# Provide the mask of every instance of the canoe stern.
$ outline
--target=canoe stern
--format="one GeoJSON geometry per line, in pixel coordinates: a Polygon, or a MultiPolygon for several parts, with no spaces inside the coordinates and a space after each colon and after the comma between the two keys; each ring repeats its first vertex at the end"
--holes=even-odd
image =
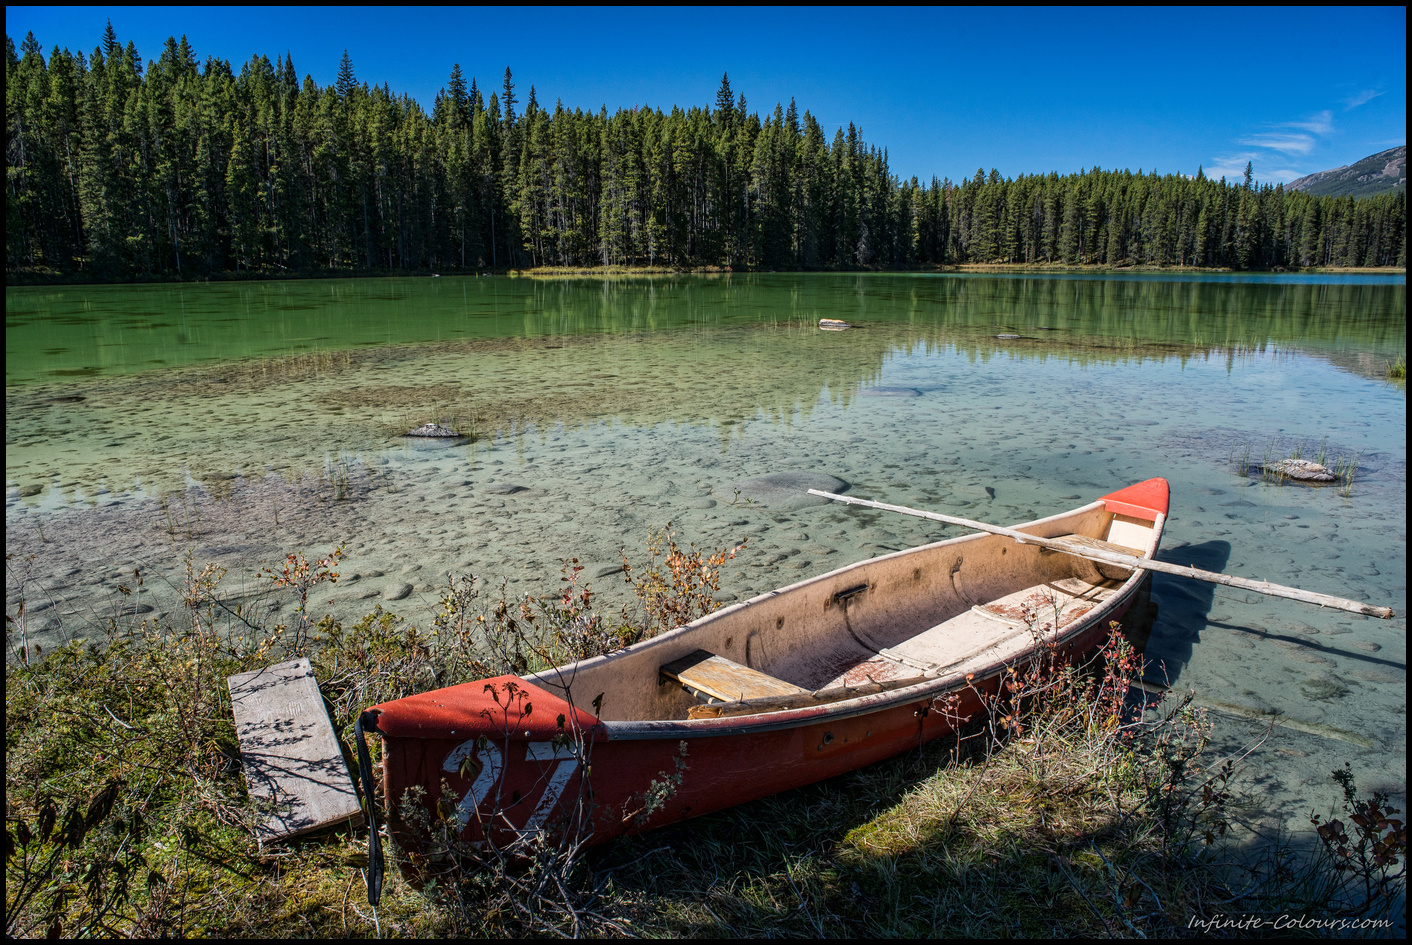
{"type": "Polygon", "coordinates": [[[1150,522],[1155,521],[1159,515],[1164,517],[1169,513],[1170,489],[1168,481],[1164,478],[1156,477],[1127,487],[1102,497],[1106,510],[1117,515],[1124,515],[1150,522]]]}
{"type": "MultiPolygon", "coordinates": [[[[369,711],[383,740],[383,789],[390,833],[404,851],[420,851],[435,847],[435,836],[476,843],[495,833],[492,824],[513,824],[510,834],[552,826],[567,804],[580,791],[588,745],[605,737],[603,727],[594,715],[512,674],[419,694],[374,706],[369,711]]],[[[422,863],[410,863],[415,872],[421,872],[422,863]]]]}

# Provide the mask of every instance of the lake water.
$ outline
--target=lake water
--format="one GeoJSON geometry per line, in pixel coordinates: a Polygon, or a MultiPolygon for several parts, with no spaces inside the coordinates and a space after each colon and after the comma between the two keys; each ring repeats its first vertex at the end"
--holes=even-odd
{"type": "Polygon", "coordinates": [[[1406,388],[1386,381],[1387,364],[1406,353],[1405,276],[905,275],[863,274],[568,278],[439,278],[6,289],[6,521],[8,613],[25,580],[27,639],[44,646],[86,634],[126,599],[115,589],[140,565],[146,581],[137,609],[159,614],[173,607],[185,552],[226,565],[232,595],[258,590],[257,570],[291,552],[347,551],[327,609],[351,619],[381,604],[425,625],[448,571],[507,581],[510,592],[555,590],[564,558],[579,557],[609,610],[628,602],[617,563],[642,559],[649,529],[671,522],[681,539],[712,549],[750,539],[723,577],[723,594],[738,599],[870,556],[959,532],[917,520],[834,506],[776,507],[747,480],[779,471],[822,472],[846,481],[850,494],[1005,524],[1047,515],[1156,474],[1172,482],[1172,509],[1161,558],[1392,606],[1399,616],[1384,622],[1157,575],[1147,670],[1214,709],[1225,749],[1254,737],[1271,711],[1286,721],[1243,769],[1258,802],[1250,818],[1298,828],[1338,797],[1327,772],[1350,760],[1362,786],[1406,795],[1406,388]],[[1322,443],[1329,457],[1358,457],[1353,492],[1261,482],[1236,468],[1246,448],[1256,462],[1270,449],[1312,456],[1322,443]],[[437,416],[475,430],[474,442],[445,447],[411,443],[400,434],[437,416]],[[845,318],[854,330],[819,332],[818,318],[845,318]]]}

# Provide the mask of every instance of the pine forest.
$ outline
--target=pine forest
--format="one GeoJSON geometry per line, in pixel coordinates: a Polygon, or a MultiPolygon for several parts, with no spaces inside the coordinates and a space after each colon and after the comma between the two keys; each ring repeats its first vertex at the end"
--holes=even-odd
{"type": "Polygon", "coordinates": [[[522,98],[509,69],[489,96],[455,66],[429,114],[407,95],[359,82],[346,52],[333,86],[298,79],[291,59],[256,56],[236,72],[222,59],[199,62],[186,40],[169,39],[159,58],[145,66],[133,44],[121,44],[110,27],[90,56],[55,49],[46,57],[31,33],[18,48],[7,36],[6,261],[9,278],[186,279],[236,273],[413,272],[555,267],[633,266],[783,270],[920,268],[970,263],[1216,267],[1240,269],[1406,266],[1406,191],[1363,199],[1316,197],[1242,179],[1104,170],[1005,178],[993,169],[963,181],[900,179],[889,170],[887,149],[868,144],[853,123],[829,136],[809,112],[778,104],[762,119],[723,77],[713,107],[587,111],[541,104],[533,87],[522,98]]]}

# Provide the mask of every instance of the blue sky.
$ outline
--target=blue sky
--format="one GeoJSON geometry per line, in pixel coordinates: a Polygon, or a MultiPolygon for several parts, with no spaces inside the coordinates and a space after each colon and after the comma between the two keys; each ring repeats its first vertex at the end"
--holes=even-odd
{"type": "Polygon", "coordinates": [[[723,71],[761,117],[792,96],[832,133],[853,120],[870,144],[887,148],[894,174],[959,179],[995,166],[1004,176],[1103,167],[1239,176],[1251,160],[1257,180],[1274,183],[1345,164],[1406,141],[1406,7],[1089,9],[825,8],[431,8],[6,7],[6,32],[18,45],[31,29],[47,53],[54,45],[91,53],[110,18],[121,42],[134,41],[144,61],[158,56],[166,37],[186,35],[199,57],[227,58],[236,70],[253,55],[291,53],[297,72],[329,85],[346,47],[359,80],[409,94],[429,110],[455,62],[487,92],[499,89],[506,65],[512,68],[521,104],[533,84],[540,102],[588,109],[711,105],[723,71]]]}

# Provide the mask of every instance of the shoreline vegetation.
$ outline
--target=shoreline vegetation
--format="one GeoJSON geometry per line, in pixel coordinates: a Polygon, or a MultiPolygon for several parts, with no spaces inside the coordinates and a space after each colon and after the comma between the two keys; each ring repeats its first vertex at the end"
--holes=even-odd
{"type": "Polygon", "coordinates": [[[172,37],[149,62],[108,25],[91,52],[42,47],[35,35],[7,39],[6,280],[44,271],[100,281],[207,278],[249,273],[504,271],[547,267],[628,266],[769,271],[896,270],[965,264],[1169,266],[1243,270],[1406,267],[1406,190],[1365,197],[1319,197],[1252,178],[1211,180],[1203,173],[1095,168],[1004,177],[995,167],[962,178],[903,179],[890,168],[887,147],[869,143],[854,121],[829,130],[793,100],[753,112],[723,74],[713,105],[584,110],[527,90],[506,69],[497,91],[482,88],[454,64],[430,111],[404,93],[359,81],[346,51],[333,84],[321,87],[284,55],[256,55],[238,68],[172,37]]]}
{"type": "Polygon", "coordinates": [[[958,735],[832,780],[581,853],[569,831],[530,840],[515,859],[447,847],[446,872],[418,891],[390,867],[378,909],[366,905],[366,832],[360,825],[260,849],[252,828],[264,816],[246,793],[225,678],[293,656],[309,656],[336,730],[347,740],[354,717],[369,704],[469,679],[536,669],[615,648],[711,610],[728,549],[707,556],[663,529],[650,536],[648,563],[627,573],[640,606],[601,614],[575,560],[563,565],[567,590],[513,597],[469,576],[449,577],[431,626],[417,628],[379,606],[353,625],[314,616],[313,601],[337,576],[339,552],[313,563],[296,554],[265,574],[267,595],[242,609],[224,604],[224,569],[187,558],[182,608],[163,621],[142,617],[143,574],[124,580],[122,608],[64,646],[43,654],[23,636],[35,561],[7,555],[7,575],[20,603],[7,611],[6,734],[6,932],[13,937],[613,936],[617,937],[1156,936],[1313,937],[1396,934],[1397,908],[1405,899],[1405,825],[1384,794],[1359,792],[1352,769],[1329,760],[1344,796],[1340,810],[1312,812],[1303,835],[1261,837],[1242,826],[1241,760],[1274,730],[1231,757],[1211,757],[1212,718],[1181,692],[1157,698],[1138,685],[1142,663],[1118,629],[1094,660],[1074,668],[1042,648],[958,735]],[[295,597],[288,623],[275,623],[268,604],[278,594],[295,597]]]}
{"type": "Polygon", "coordinates": [[[1170,274],[1333,275],[1407,275],[1405,266],[1275,268],[1266,270],[1240,270],[1227,267],[1037,263],[959,263],[900,269],[869,267],[821,270],[803,270],[710,266],[683,267],[639,265],[577,266],[544,266],[525,268],[429,271],[383,270],[233,271],[185,277],[173,275],[136,275],[115,282],[96,274],[90,279],[76,272],[62,273],[51,270],[30,270],[7,274],[7,286],[37,286],[200,283],[205,282],[454,277],[503,276],[536,278],[713,275],[755,275],[777,273],[860,274],[1024,274],[1028,273],[1099,274],[1132,273],[1170,274]]]}

